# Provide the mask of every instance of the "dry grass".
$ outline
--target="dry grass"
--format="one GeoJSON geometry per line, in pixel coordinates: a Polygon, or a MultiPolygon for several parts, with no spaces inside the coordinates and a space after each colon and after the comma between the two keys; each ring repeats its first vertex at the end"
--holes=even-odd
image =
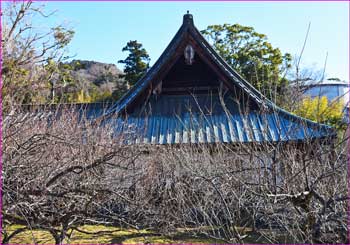
{"type": "MultiPolygon", "coordinates": [[[[93,225],[85,225],[78,228],[81,230],[90,233],[96,233],[94,234],[88,234],[77,231],[70,231],[72,237],[64,239],[63,243],[68,244],[142,244],[155,243],[159,244],[180,243],[195,243],[200,244],[225,243],[219,240],[201,237],[192,237],[180,228],[178,232],[168,236],[163,236],[148,230],[125,229],[111,226],[93,225]]],[[[49,232],[41,230],[29,230],[13,237],[10,241],[11,244],[53,244],[54,240],[49,232]]],[[[22,226],[12,225],[4,228],[8,231],[14,231],[22,226]]]]}
{"type": "MultiPolygon", "coordinates": [[[[167,235],[162,235],[146,229],[141,230],[120,228],[111,226],[95,225],[84,225],[79,227],[79,230],[90,233],[96,233],[94,234],[88,234],[77,231],[69,231],[71,234],[70,238],[66,238],[63,242],[65,244],[225,244],[226,242],[222,240],[206,237],[203,235],[199,235],[201,231],[205,231],[212,228],[208,227],[199,227],[189,230],[189,228],[178,228],[177,231],[167,235]],[[192,235],[194,230],[198,232],[197,236],[192,235]]],[[[18,234],[10,240],[10,244],[53,244],[54,240],[49,232],[41,230],[28,230],[28,231],[18,234]]],[[[244,243],[252,243],[259,244],[275,242],[289,243],[284,234],[279,234],[280,241],[272,241],[268,239],[268,234],[263,234],[271,232],[267,230],[264,232],[254,232],[249,228],[236,227],[242,233],[250,234],[248,238],[244,239],[244,243]]],[[[6,226],[5,228],[7,232],[14,231],[22,226],[16,225],[6,226]]]]}

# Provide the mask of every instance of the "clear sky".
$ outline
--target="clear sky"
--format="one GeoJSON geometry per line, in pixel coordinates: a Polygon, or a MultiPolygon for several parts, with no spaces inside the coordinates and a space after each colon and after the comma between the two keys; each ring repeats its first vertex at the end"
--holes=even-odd
{"type": "Polygon", "coordinates": [[[54,17],[50,17],[50,24],[66,22],[74,29],[76,33],[69,47],[69,53],[76,55],[75,59],[84,59],[116,64],[119,68],[123,67],[117,61],[126,57],[126,53],[120,51],[129,40],[137,40],[143,44],[151,58],[151,65],[155,62],[175,34],[182,22],[182,16],[188,10],[193,14],[195,24],[199,30],[205,29],[208,25],[214,24],[233,23],[254,27],[256,31],[267,35],[273,46],[280,48],[283,53],[288,52],[293,55],[299,55],[302,47],[309,22],[311,22],[311,27],[302,62],[303,66],[319,70],[323,68],[327,51],[328,55],[326,73],[327,77],[338,77],[343,80],[349,80],[349,2],[343,2],[194,2],[50,2],[45,6],[49,10],[59,10],[54,17]]]}

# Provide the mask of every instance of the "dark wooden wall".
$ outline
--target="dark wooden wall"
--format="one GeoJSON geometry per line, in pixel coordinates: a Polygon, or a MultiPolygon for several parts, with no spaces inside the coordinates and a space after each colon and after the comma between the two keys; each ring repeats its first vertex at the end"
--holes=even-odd
{"type": "Polygon", "coordinates": [[[182,55],[171,69],[168,74],[164,77],[162,87],[163,89],[172,88],[207,87],[219,87],[219,79],[213,71],[202,61],[198,55],[195,55],[194,59],[194,63],[192,65],[188,65],[185,63],[185,59],[183,55],[182,55]]]}

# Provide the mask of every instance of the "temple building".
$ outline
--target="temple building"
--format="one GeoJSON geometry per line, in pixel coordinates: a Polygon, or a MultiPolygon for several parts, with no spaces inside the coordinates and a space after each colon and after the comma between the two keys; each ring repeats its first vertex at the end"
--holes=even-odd
{"type": "Polygon", "coordinates": [[[193,16],[187,13],[183,18],[183,22],[179,30],[156,62],[144,76],[117,102],[108,108],[107,112],[103,115],[104,120],[115,123],[116,135],[123,135],[123,141],[128,144],[164,144],[229,143],[233,144],[242,143],[265,142],[299,142],[317,139],[326,139],[335,136],[335,132],[331,127],[313,122],[290,113],[280,108],[270,101],[229,66],[214,50],[194,25],[193,16]]]}

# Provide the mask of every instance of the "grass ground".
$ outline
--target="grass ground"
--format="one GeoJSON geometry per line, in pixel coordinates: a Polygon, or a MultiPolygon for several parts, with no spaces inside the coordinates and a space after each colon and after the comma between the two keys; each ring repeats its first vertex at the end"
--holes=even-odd
{"type": "MultiPolygon", "coordinates": [[[[183,243],[202,244],[204,243],[209,244],[217,243],[215,244],[225,243],[224,241],[213,239],[192,237],[184,231],[180,231],[169,236],[163,236],[147,230],[139,230],[127,229],[98,225],[85,225],[78,228],[82,231],[95,234],[88,234],[77,231],[73,231],[70,239],[64,240],[64,243],[71,244],[141,244],[158,243],[156,244],[183,243]]],[[[52,244],[55,242],[49,232],[38,230],[31,230],[15,235],[10,241],[11,244],[52,244]]],[[[5,228],[8,232],[15,230],[19,226],[10,226],[5,228]]]]}
{"type": "MultiPolygon", "coordinates": [[[[185,229],[179,229],[171,235],[166,236],[158,234],[149,230],[142,230],[128,229],[110,226],[94,225],[84,225],[78,228],[84,232],[81,232],[74,230],[69,238],[65,239],[63,243],[68,244],[151,244],[184,244],[221,244],[228,243],[226,241],[205,237],[195,237],[185,229]]],[[[52,244],[55,242],[49,232],[41,230],[28,230],[28,231],[18,234],[10,240],[10,244],[52,244]]],[[[243,242],[252,244],[253,243],[290,243],[284,234],[280,234],[278,241],[268,239],[262,235],[264,232],[254,233],[248,228],[237,228],[241,234],[250,234],[243,242]]],[[[12,225],[3,228],[10,233],[21,226],[12,225]]],[[[203,231],[209,228],[201,227],[201,228],[192,228],[199,231],[199,229],[203,231]]]]}

